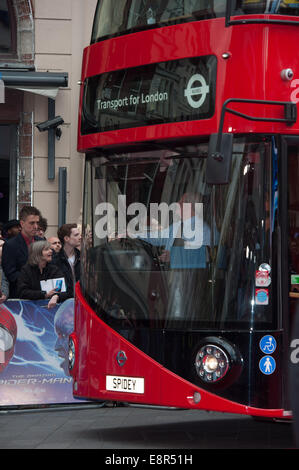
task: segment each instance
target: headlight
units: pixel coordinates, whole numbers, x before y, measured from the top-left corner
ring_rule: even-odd
[[[73,368],[75,363],[75,346],[74,342],[70,337],[69,342],[69,344],[68,357],[69,368],[70,372]]]
[[[230,366],[230,362],[228,357],[226,353],[223,349],[216,345],[208,344],[201,347],[198,352],[196,356],[195,363],[196,370],[198,375],[203,381],[208,383],[215,382],[223,378],[226,374]]]

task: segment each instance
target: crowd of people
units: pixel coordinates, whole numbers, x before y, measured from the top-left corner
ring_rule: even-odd
[[[39,300],[43,299],[48,300],[48,308],[52,308],[56,304],[74,296],[75,283],[80,279],[80,258],[81,234],[77,224],[65,224],[58,228],[57,236],[46,237],[47,227],[47,220],[43,217],[38,209],[32,206],[24,206],[20,211],[19,220],[10,220],[1,227],[0,244],[0,304],[10,299]]]

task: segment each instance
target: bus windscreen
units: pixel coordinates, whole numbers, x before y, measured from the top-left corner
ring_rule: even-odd
[[[264,288],[258,286],[256,277],[262,266],[271,266],[275,271],[275,260],[271,260],[271,242],[275,224],[271,222],[271,180],[272,139],[235,138],[230,185],[208,186],[205,181],[208,143],[192,144],[133,153],[96,156],[87,160],[86,167],[84,223],[83,276],[81,283],[84,294],[94,310],[108,322],[124,322],[126,326],[147,325],[169,328],[178,326],[215,328],[266,325],[271,324],[275,293],[272,289],[276,278]]]

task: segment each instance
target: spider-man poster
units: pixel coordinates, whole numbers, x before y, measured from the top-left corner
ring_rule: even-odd
[[[69,299],[52,309],[48,309],[46,301],[24,301],[12,300],[0,305],[0,406],[7,406],[49,404],[73,403],[77,401],[72,396],[72,380],[68,372],[68,336],[73,331],[74,317],[74,299]]]

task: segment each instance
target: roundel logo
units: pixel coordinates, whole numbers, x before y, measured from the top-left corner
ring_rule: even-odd
[[[119,351],[116,358],[117,362],[119,366],[123,366],[125,363],[127,359],[126,353],[123,351]]]
[[[202,106],[205,101],[206,97],[209,92],[209,87],[206,82],[204,77],[200,74],[195,74],[190,78],[186,88],[184,92],[184,96],[186,97],[188,102],[190,106],[194,108],[198,108]]]

